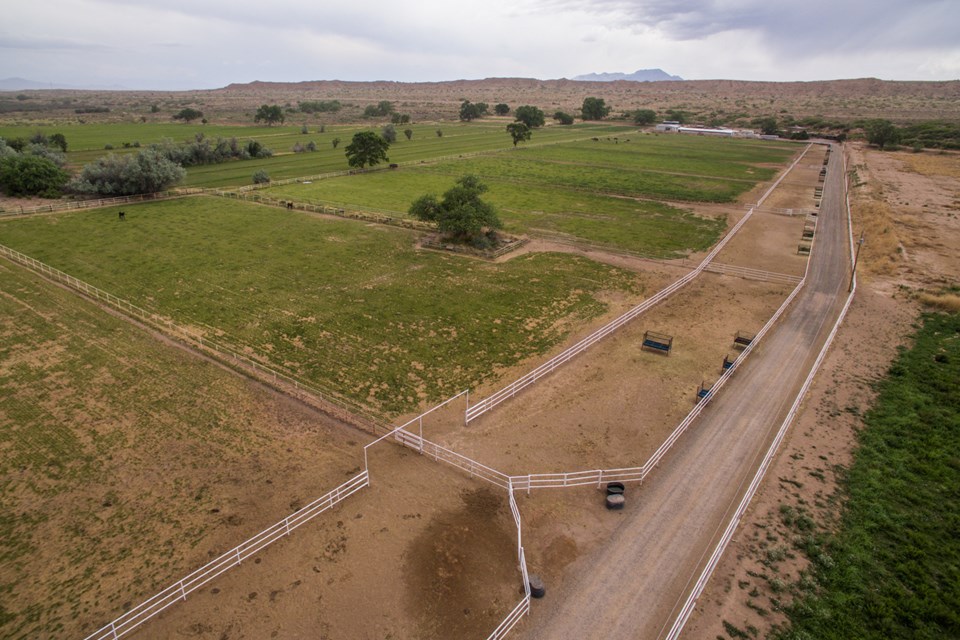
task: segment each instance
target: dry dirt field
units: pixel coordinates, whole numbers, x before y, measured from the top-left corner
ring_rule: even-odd
[[[339,113],[310,115],[311,123],[357,122],[365,106],[384,100],[394,101],[397,111],[411,115],[414,121],[456,120],[461,101],[534,105],[549,113],[561,110],[574,114],[586,96],[603,97],[615,114],[644,107],[656,110],[679,109],[692,113],[695,120],[705,122],[718,115],[749,118],[784,113],[795,117],[818,116],[828,120],[848,121],[866,118],[888,118],[898,122],[957,118],[960,113],[960,81],[938,82],[896,82],[867,79],[783,83],[710,80],[641,83],[625,81],[607,83],[517,78],[495,78],[431,83],[362,82],[324,81],[289,83],[252,82],[211,90],[180,92],[25,91],[0,93],[15,110],[17,92],[29,96],[31,108],[46,102],[46,107],[37,111],[9,111],[3,119],[11,123],[41,122],[52,119],[93,122],[170,121],[171,115],[186,106],[200,107],[212,122],[251,122],[256,108],[265,102],[295,106],[303,100],[340,100],[345,106]],[[109,107],[110,113],[76,115],[73,111],[76,105]],[[162,111],[153,115],[149,108],[156,103]]]
[[[762,636],[785,621],[776,604],[790,601],[789,583],[797,580],[806,563],[792,546],[792,531],[784,523],[784,514],[806,514],[826,529],[834,526],[838,515],[837,470],[849,464],[862,416],[874,398],[871,383],[885,373],[922,305],[955,309],[960,308],[956,294],[941,294],[943,287],[957,284],[960,272],[960,159],[957,155],[884,153],[857,145],[847,145],[855,235],[864,230],[865,238],[860,260],[858,290],[851,310],[792,428],[747,515],[710,582],[682,636],[694,640],[728,638],[723,622]]]

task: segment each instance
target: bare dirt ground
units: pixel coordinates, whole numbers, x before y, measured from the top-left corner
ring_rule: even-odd
[[[150,637],[211,639],[276,638],[360,639],[365,638],[485,638],[522,597],[516,562],[516,531],[503,490],[468,478],[452,469],[386,443],[372,449],[370,486],[197,593],[188,603],[167,610],[146,628]]]
[[[840,499],[836,492],[838,472],[850,462],[862,416],[873,400],[872,382],[883,375],[909,330],[922,302],[942,307],[952,304],[950,294],[941,295],[942,286],[956,284],[960,271],[960,232],[957,213],[960,202],[960,160],[954,155],[883,153],[857,145],[848,148],[855,233],[865,232],[857,297],[832,349],[806,400],[803,408],[740,529],[708,586],[686,628],[684,638],[711,640],[730,636],[726,624],[761,637],[785,621],[778,608],[791,599],[789,583],[797,581],[807,564],[793,546],[796,529],[785,522],[799,515],[808,516],[819,527],[832,528],[838,518]]]

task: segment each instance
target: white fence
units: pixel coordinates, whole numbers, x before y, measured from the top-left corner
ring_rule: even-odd
[[[736,276],[742,278],[770,282],[780,284],[797,284],[802,280],[802,276],[798,276],[733,265],[713,262],[706,266],[704,270],[709,272]]]
[[[509,505],[517,530],[517,548],[518,560],[524,588],[524,596],[520,601],[488,638],[488,640],[499,640],[505,637],[520,620],[525,615],[529,612],[531,595],[530,581],[525,558],[525,554],[522,542],[522,529],[519,511],[515,499],[513,487],[509,485]]]
[[[45,213],[53,213],[67,211],[98,208],[178,197],[194,193],[201,193],[203,189],[183,189],[183,190],[159,192],[155,193],[86,200],[57,201],[46,204],[29,207],[19,206],[15,209],[8,210],[0,209],[0,218]]]
[[[131,632],[174,603],[186,600],[188,595],[278,540],[288,535],[298,527],[369,485],[369,476],[367,469],[320,498],[242,543],[189,575],[178,581],[87,637],[87,640],[114,640]]]

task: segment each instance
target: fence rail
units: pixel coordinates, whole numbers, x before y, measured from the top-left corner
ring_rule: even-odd
[[[0,209],[0,218],[68,211],[100,208],[112,206],[179,197],[189,194],[190,190],[178,190],[109,198],[82,200],[59,201],[32,207],[25,207],[19,206],[14,210]],[[203,190],[192,190],[194,194]]]
[[[0,244],[0,254],[43,275],[110,306],[128,316],[155,328],[177,339],[187,343],[231,366],[241,366],[254,371],[266,382],[275,385],[281,383],[291,386],[300,399],[311,396],[329,408],[340,412],[340,417],[375,434],[391,430],[376,417],[370,414],[364,407],[330,390],[305,383],[281,371],[265,365],[233,348],[194,330],[178,325],[171,319],[144,309],[11,248]]]
[[[369,485],[369,475],[366,469],[359,474],[303,508],[264,530],[150,598],[87,637],[86,640],[114,640],[131,632],[162,611],[177,602],[186,600],[188,595],[278,540],[288,535],[298,527]]]
[[[802,276],[798,276],[762,270],[748,267],[713,262],[705,267],[705,271],[722,274],[732,275],[748,279],[765,281],[784,284],[797,284],[802,280]]]

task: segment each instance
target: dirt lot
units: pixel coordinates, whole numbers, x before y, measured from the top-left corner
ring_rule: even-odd
[[[810,517],[821,527],[833,527],[838,515],[837,471],[850,462],[862,416],[874,398],[871,383],[884,374],[923,302],[937,306],[956,305],[955,296],[941,294],[942,286],[956,284],[960,269],[960,231],[957,212],[960,201],[960,159],[955,155],[884,153],[857,146],[849,147],[855,233],[865,232],[857,297],[803,408],[739,531],[710,582],[686,628],[684,638],[711,640],[729,637],[725,623],[763,637],[770,628],[783,623],[778,604],[790,601],[789,584],[797,580],[807,564],[793,546],[794,531],[784,523],[797,513]]]

